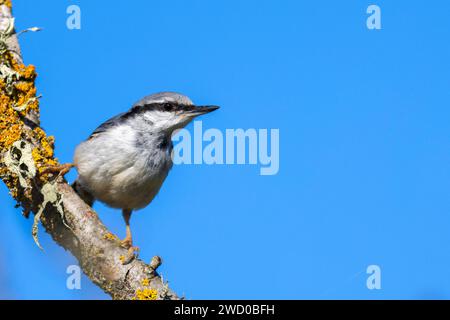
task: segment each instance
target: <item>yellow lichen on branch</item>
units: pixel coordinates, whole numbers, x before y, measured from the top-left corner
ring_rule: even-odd
[[[137,289],[136,291],[135,298],[134,296],[133,300],[157,300],[158,296],[158,294],[157,290],[153,289],[145,288],[143,289]]]
[[[25,99],[35,97],[36,91],[34,84],[34,80],[36,76],[33,66],[26,67],[22,65],[17,64],[9,52],[5,52],[0,59],[2,69],[0,83],[0,153],[8,150],[11,145],[21,137],[23,124],[23,119],[21,119],[30,109],[25,109],[21,112],[15,110],[16,106],[22,105]],[[37,101],[34,104],[34,108],[38,108]]]
[[[22,124],[18,116],[15,111],[11,107],[12,103],[11,98],[4,93],[4,87],[5,89],[4,81],[0,81],[0,152],[8,150],[11,145],[16,141],[20,139],[21,135]]]
[[[41,128],[37,127],[33,131],[40,142],[40,146],[33,149],[32,153],[36,166],[40,173],[45,167],[52,166],[58,166],[58,160],[54,156],[54,136],[46,136],[45,132]]]
[[[36,90],[34,83],[36,77],[35,68],[31,65],[26,67],[23,65],[18,65],[12,57],[10,53],[7,52],[1,56],[0,89],[0,152],[4,152],[8,150],[13,143],[21,138],[22,133],[24,117],[32,110],[39,112],[39,104],[36,98]],[[21,110],[21,106],[27,106]]]
[[[147,287],[150,285],[150,281],[148,278],[144,278],[141,282],[141,285],[145,288],[139,289],[137,289],[133,298],[133,300],[157,300],[158,298],[158,291]]]
[[[32,156],[34,164],[39,173],[45,167],[57,165],[58,161],[54,157],[54,141],[53,137],[48,137],[43,130],[38,127],[39,123],[32,124],[33,120],[38,122],[39,116],[39,101],[36,93],[35,80],[37,76],[34,65],[30,65],[26,66],[15,59],[13,54],[9,50],[7,43],[8,39],[14,35],[13,29],[10,27],[0,33],[0,177],[8,187],[13,197],[20,202],[29,196],[28,190],[20,190],[19,178],[16,170],[11,170],[4,162],[4,156],[12,150],[14,144],[19,140],[34,146],[32,149]],[[4,5],[11,6],[10,1],[0,1],[0,5]],[[40,179],[45,181],[45,177],[39,176]],[[10,24],[13,23],[11,19]]]
[[[12,4],[11,0],[0,0],[0,5],[5,5],[9,8],[11,9],[12,8]]]
[[[149,286],[150,282],[151,281],[147,278],[144,278],[141,282],[142,285],[146,287]]]

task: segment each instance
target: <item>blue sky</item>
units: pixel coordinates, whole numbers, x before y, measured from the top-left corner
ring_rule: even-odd
[[[70,162],[76,145],[104,120],[123,111],[142,96],[159,91],[178,91],[190,96],[197,104],[217,104],[223,108],[203,118],[203,128],[269,128],[280,129],[280,171],[274,176],[260,176],[258,165],[176,165],[152,204],[132,217],[132,228],[143,259],[149,261],[156,253],[165,259],[160,271],[177,292],[189,298],[316,298],[321,299],[450,298],[450,253],[449,150],[450,84],[449,1],[436,1],[432,5],[417,1],[137,1],[113,4],[109,1],[48,1],[14,0],[18,29],[37,26],[45,30],[39,33],[22,35],[21,44],[25,61],[37,66],[43,128],[56,137],[56,154],[62,162]],[[83,276],[81,290],[66,289],[66,267],[76,262],[73,257],[55,244],[41,228],[42,253],[31,238],[32,221],[22,218],[2,183],[0,187],[0,233],[0,298],[109,299]],[[106,225],[122,238],[125,233],[120,212],[96,203],[95,208]],[[366,8],[374,2],[382,11],[382,30],[366,29]],[[82,16],[81,30],[66,29],[66,8],[72,4],[80,5]],[[382,290],[366,289],[366,267],[373,264],[380,266]],[[77,173],[71,172],[67,177],[71,182]]]

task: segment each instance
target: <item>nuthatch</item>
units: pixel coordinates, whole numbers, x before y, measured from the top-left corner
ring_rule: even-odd
[[[126,238],[122,241],[122,245],[130,250],[134,250],[130,225],[131,212],[145,207],[151,202],[158,192],[172,166],[171,152],[173,147],[171,136],[174,131],[184,127],[196,117],[218,109],[218,106],[195,106],[189,98],[181,94],[170,92],[163,92],[144,97],[129,110],[106,121],[95,130],[88,139],[76,147],[74,158],[74,164],[78,172],[78,176],[72,187],[88,205],[92,205],[96,199],[111,207],[122,209],[123,217],[126,224]]]

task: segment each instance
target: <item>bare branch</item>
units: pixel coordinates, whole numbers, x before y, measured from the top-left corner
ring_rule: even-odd
[[[59,165],[53,154],[53,137],[48,137],[40,127],[39,120],[39,102],[36,96],[35,80],[36,74],[33,66],[24,66],[14,27],[14,20],[11,13],[11,2],[7,0],[0,0],[0,173],[0,177],[8,187],[12,195],[23,209],[24,216],[28,217],[30,212],[36,213],[35,217],[58,244],[71,252],[78,260],[81,268],[92,281],[115,299],[178,299],[177,295],[169,289],[155,270],[161,264],[160,257],[153,258],[151,263],[147,264],[137,258],[124,266],[122,262],[128,251],[121,247],[117,237],[110,233],[102,223],[93,209],[84,203],[62,177],[56,177],[45,172],[45,167]],[[37,30],[32,27],[29,31]]]

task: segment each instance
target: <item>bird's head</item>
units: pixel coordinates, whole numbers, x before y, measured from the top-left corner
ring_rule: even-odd
[[[177,129],[183,128],[191,121],[198,116],[217,110],[220,107],[211,105],[203,106],[196,106],[188,97],[178,93],[172,92],[162,92],[144,97],[133,106],[132,111],[137,113],[154,128],[170,133]]]

